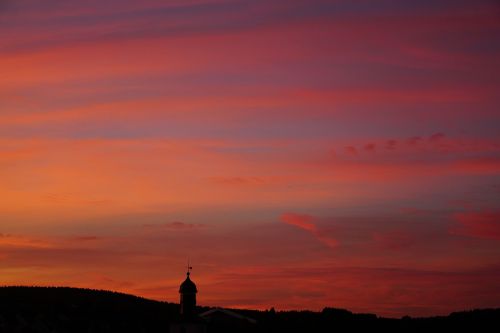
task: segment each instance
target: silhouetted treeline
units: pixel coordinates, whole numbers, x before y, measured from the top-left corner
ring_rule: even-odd
[[[0,332],[12,333],[49,332],[53,333],[68,332],[76,333],[113,332],[169,332],[170,322],[179,320],[179,304],[154,301],[130,295],[106,291],[59,287],[0,287]],[[382,318],[372,314],[355,314],[344,309],[325,308],[322,312],[304,311],[281,311],[231,310],[254,319],[257,323],[238,328],[238,332],[379,332],[500,332],[500,309],[490,309],[453,313],[448,316],[425,318],[415,318],[405,317],[401,319]],[[210,325],[209,333],[235,332],[234,328]],[[210,308],[199,308],[200,313]]]
[[[88,333],[93,332],[169,332],[169,321],[177,317],[179,310],[179,305],[149,300],[129,295],[106,291],[59,287],[2,287],[0,291],[0,332],[73,332],[77,333],[82,332]]]

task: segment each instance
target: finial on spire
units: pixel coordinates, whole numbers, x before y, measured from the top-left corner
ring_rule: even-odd
[[[190,261],[188,257],[187,273],[187,276],[191,275],[190,274],[191,269],[192,271],[192,267],[190,265]]]

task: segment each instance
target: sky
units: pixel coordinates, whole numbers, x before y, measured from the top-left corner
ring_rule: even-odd
[[[0,0],[0,285],[59,285],[113,290],[176,303],[189,258],[201,305],[278,310],[335,307],[393,317],[438,315],[475,308],[500,307],[500,2],[492,0],[350,0],[88,0]]]

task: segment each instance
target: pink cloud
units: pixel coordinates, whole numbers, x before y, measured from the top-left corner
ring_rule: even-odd
[[[322,243],[327,246],[331,248],[335,248],[339,246],[339,242],[335,239],[325,234],[324,231],[317,226],[316,223],[317,218],[310,215],[303,214],[289,213],[285,213],[280,216],[281,221],[287,224],[292,225],[309,232]]]
[[[285,213],[281,215],[281,221],[282,221],[287,224],[292,225],[311,232],[314,233],[318,232],[317,231],[317,226],[313,223],[314,219],[314,217],[310,215],[303,214],[289,213]]]
[[[416,136],[408,138],[391,139],[377,138],[372,138],[368,141],[361,139],[354,139],[350,142],[340,142],[335,146],[345,145],[344,151],[347,156],[355,152],[371,152],[375,151],[377,147],[384,147],[387,149],[377,151],[379,156],[393,156],[404,157],[405,155],[414,156],[417,154],[422,157],[439,156],[448,156],[451,154],[457,157],[461,157],[465,158],[465,155],[471,153],[493,153],[500,152],[500,137],[490,138],[478,138],[455,136],[457,137],[448,137],[441,133],[437,133],[430,136],[425,140],[420,136]],[[365,155],[371,159],[374,157],[370,155]],[[402,142],[407,144],[398,144]]]
[[[333,147],[329,147],[329,151],[338,147],[346,147],[343,154],[329,155],[329,161],[325,165],[338,171],[345,167],[345,180],[351,174],[359,172],[360,180],[372,174],[371,180],[375,181],[377,177],[384,178],[390,177],[396,179],[404,176],[408,180],[426,175],[451,175],[456,174],[487,175],[500,173],[500,165],[499,160],[496,156],[500,151],[499,138],[493,138],[447,137],[440,133],[429,136],[429,140],[424,140],[419,137],[413,137],[409,139],[372,139],[368,141],[359,139],[351,142],[343,141]],[[386,147],[375,151],[375,147]],[[406,144],[399,144],[399,142],[406,142]],[[413,178],[407,178],[410,174]],[[355,154],[356,160],[352,159]]]

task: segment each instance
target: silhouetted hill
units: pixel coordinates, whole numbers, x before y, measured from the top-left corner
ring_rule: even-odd
[[[180,305],[149,300],[129,295],[106,291],[59,287],[1,287],[0,292],[0,332],[125,332],[168,332],[169,321],[177,317]]]
[[[179,304],[154,301],[130,295],[106,291],[59,287],[0,287],[0,332],[12,333],[47,332],[56,333],[61,332],[84,333],[103,332],[169,332],[169,322],[178,320]],[[355,314],[344,309],[325,308],[322,312],[302,311],[281,311],[231,310],[259,321],[250,328],[251,332],[474,332],[500,332],[500,309],[491,309],[452,313],[448,316],[425,318],[413,318],[407,317],[400,319],[381,318],[371,314]],[[227,327],[212,327],[212,331],[220,333],[235,331]],[[201,311],[209,309],[205,307]]]

